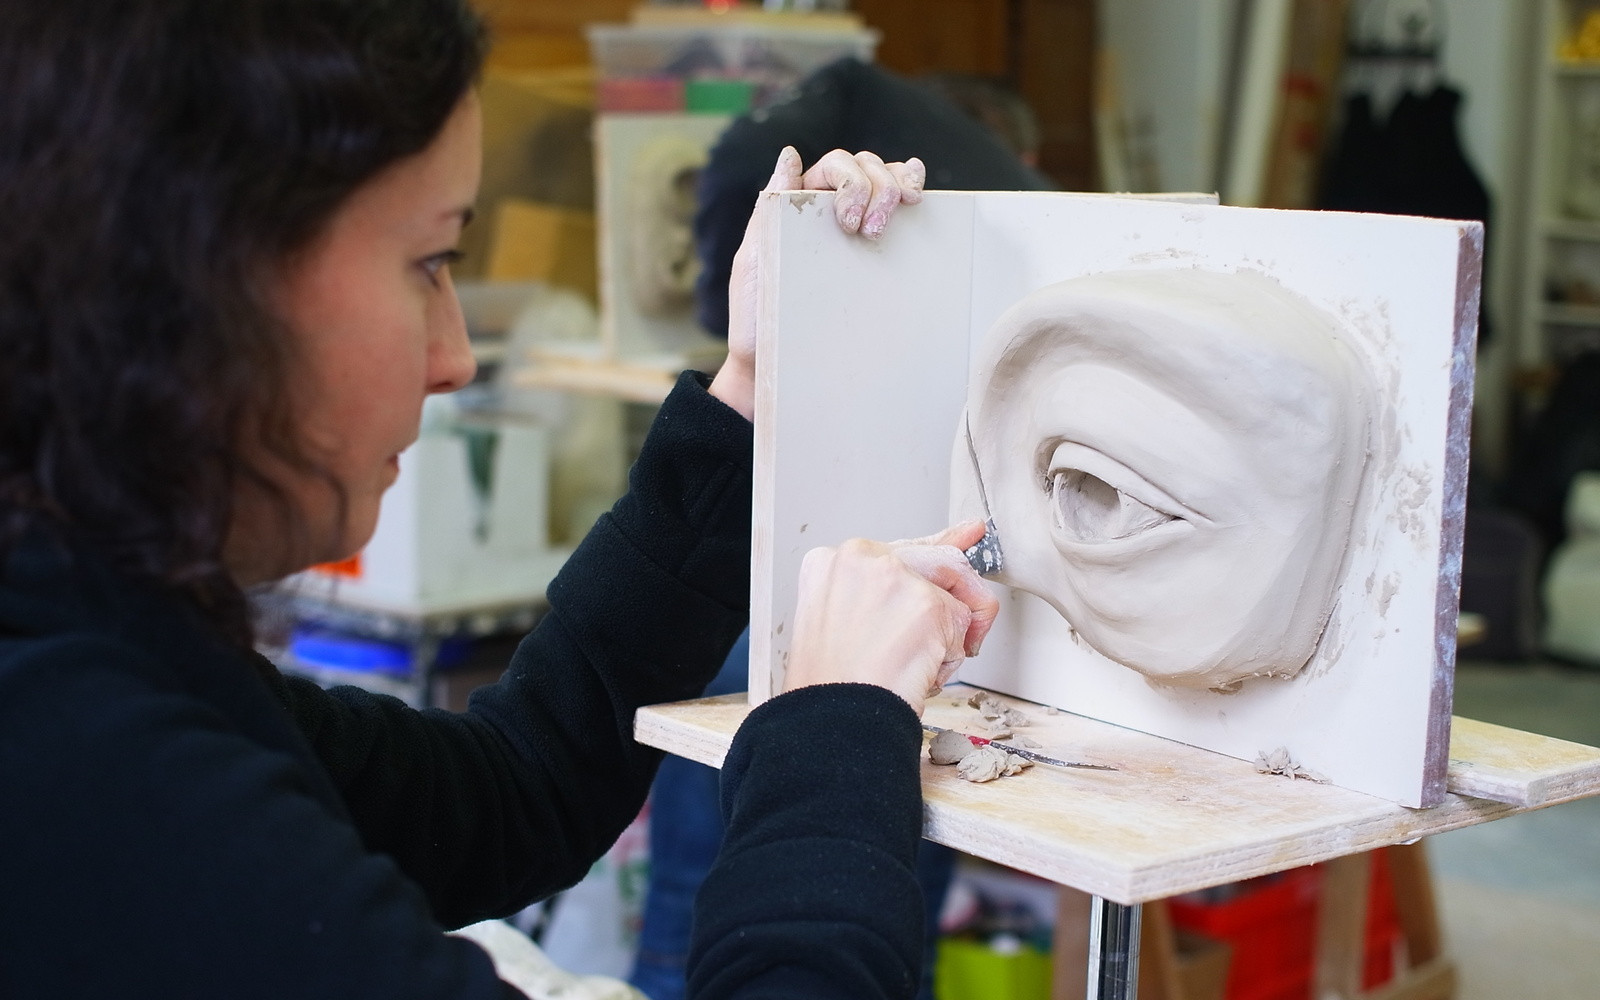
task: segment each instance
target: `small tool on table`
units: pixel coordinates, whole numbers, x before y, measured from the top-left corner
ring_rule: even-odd
[[[981,576],[987,576],[1002,570],[1004,563],[1002,549],[986,492],[980,465],[972,435],[969,415],[965,420],[965,437],[985,518],[985,533],[981,539],[963,553],[972,568]],[[960,733],[976,746],[994,746],[999,749],[1035,762],[1061,767],[1116,771],[1114,766],[1065,761],[1028,750],[992,741],[986,738]],[[937,734],[946,730],[924,723],[923,729]]]
[[[964,733],[956,732],[976,746],[990,746],[1035,762],[1060,767],[1112,771],[1120,770],[1114,766],[1079,762],[1070,762],[1051,757],[1029,750],[994,741],[987,738]],[[926,731],[936,734],[950,730],[924,723],[921,727]]]

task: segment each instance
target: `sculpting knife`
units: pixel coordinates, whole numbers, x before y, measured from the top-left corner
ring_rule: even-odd
[[[992,515],[970,427],[970,416],[964,416],[966,442],[985,518],[985,533],[981,539],[962,553],[972,567],[980,576],[988,576],[1003,569],[1004,560],[995,522]]]
[[[1035,762],[1061,767],[1110,771],[1119,771],[1115,766],[1077,762],[1070,762],[1054,758],[1025,749],[996,742],[988,738],[957,732],[976,746],[992,746],[1003,751],[1008,752]],[[951,731],[924,723],[921,729],[936,734]]]

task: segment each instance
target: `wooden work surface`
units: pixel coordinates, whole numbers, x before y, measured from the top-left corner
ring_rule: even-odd
[[[1025,732],[1050,757],[1115,765],[1116,773],[1037,765],[1016,776],[976,785],[923,758],[924,836],[956,849],[1124,904],[1143,902],[1382,847],[1600,793],[1600,749],[1457,718],[1451,746],[1450,793],[1444,805],[1415,810],[1347,789],[1256,772],[1253,764],[1068,713],[1050,715],[1038,706],[1002,697],[1031,717]],[[640,709],[634,728],[638,741],[717,768],[749,709],[744,693]],[[966,702],[973,689],[957,685],[929,702],[925,723],[980,734],[982,719]],[[1462,794],[1469,791],[1512,800],[1496,801]]]

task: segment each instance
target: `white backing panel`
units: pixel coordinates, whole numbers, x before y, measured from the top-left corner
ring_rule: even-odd
[[[962,667],[965,681],[1245,759],[1280,746],[1335,783],[1410,805],[1432,804],[1444,794],[1481,232],[1477,224],[1382,216],[1272,211],[1065,195],[936,192],[899,215],[880,245],[839,234],[826,194],[773,217],[765,291],[775,306],[763,311],[752,623],[752,697],[780,689],[785,645],[776,630],[793,611],[799,563],[806,549],[856,536],[890,538],[927,533],[950,520],[942,499],[971,357],[993,321],[1021,296],[1057,281],[1112,270],[1193,268],[1264,273],[1328,312],[1350,332],[1381,387],[1383,405],[1368,474],[1369,505],[1356,530],[1333,618],[1311,663],[1293,680],[1254,679],[1232,694],[1159,687],[1081,644],[1055,610],[1032,596],[1001,589],[1004,611],[981,656]]]
[[[972,200],[952,200],[933,212],[901,212],[880,242],[843,235],[834,221],[831,195],[781,193],[764,195],[756,210],[767,214],[763,275],[796,275],[797,279],[763,284],[759,340],[751,626],[751,697],[756,704],[781,689],[800,563],[808,549],[854,537],[893,539],[927,535],[945,526],[949,491],[948,434],[964,404],[971,262]]]

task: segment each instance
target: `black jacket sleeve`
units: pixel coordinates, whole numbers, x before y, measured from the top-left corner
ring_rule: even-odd
[[[634,742],[631,722],[638,706],[695,697],[709,681],[747,621],[752,439],[750,423],[706,392],[704,377],[687,372],[663,406],[630,477],[630,491],[592,530],[548,589],[551,611],[522,643],[499,683],[473,694],[468,712],[413,711],[396,700],[349,688],[325,692],[306,682],[288,681],[280,691],[350,809],[367,849],[387,854],[424,889],[438,921],[449,927],[508,913],[579,880],[640,810],[661,755]]]
[[[800,688],[754,709],[738,733],[722,770],[722,807],[728,830],[720,856],[697,896],[688,974],[689,996],[695,1000],[874,1000],[915,996],[921,967],[923,908],[914,866],[922,819],[919,770],[921,731],[917,717],[903,700],[886,689],[857,683]]]

